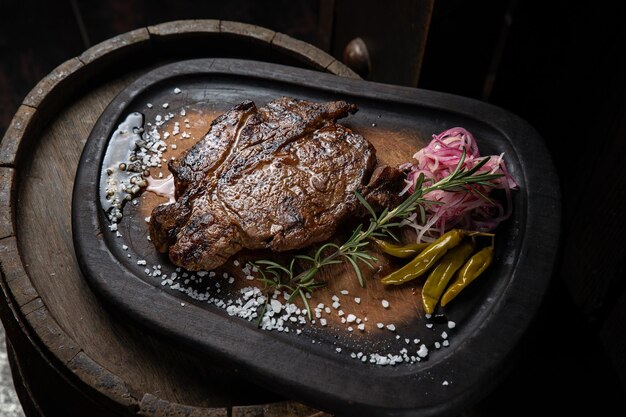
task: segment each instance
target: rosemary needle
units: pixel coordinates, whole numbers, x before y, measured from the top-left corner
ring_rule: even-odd
[[[464,167],[465,153],[464,150],[458,164],[451,174],[434,183],[420,174],[415,184],[413,193],[392,210],[386,209],[378,214],[360,193],[355,192],[357,198],[371,215],[368,227],[364,229],[363,224],[357,226],[349,238],[341,245],[333,243],[325,243],[316,250],[314,256],[296,255],[287,266],[270,260],[259,260],[252,263],[258,268],[260,275],[257,279],[264,284],[267,295],[265,305],[259,319],[259,325],[269,303],[269,292],[275,290],[284,290],[290,293],[288,302],[299,296],[303,302],[310,321],[312,316],[307,296],[317,288],[324,286],[324,282],[315,281],[315,277],[319,270],[329,265],[347,262],[351,265],[361,286],[366,285],[358,262],[364,263],[372,268],[377,259],[366,251],[370,238],[389,236],[396,239],[391,229],[399,227],[402,221],[418,209],[424,218],[424,204],[437,204],[423,197],[433,191],[475,191],[471,184],[491,185],[491,181],[503,175],[476,172],[489,161],[487,156],[469,170]],[[311,264],[308,268],[296,274],[294,268],[297,259]]]

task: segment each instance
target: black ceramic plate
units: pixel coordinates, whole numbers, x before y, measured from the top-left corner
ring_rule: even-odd
[[[328,412],[358,416],[421,416],[457,413],[486,394],[502,375],[512,352],[537,310],[551,276],[558,240],[560,207],[558,186],[550,158],[537,132],[521,119],[501,109],[481,102],[446,94],[349,79],[301,69],[265,63],[222,59],[203,59],[170,64],[151,71],[124,89],[109,105],[95,125],[85,147],[76,176],[73,198],[73,229],[75,248],[81,269],[92,288],[112,309],[171,339],[245,370],[245,376],[283,394]],[[400,132],[397,139],[390,133],[387,141],[406,140],[407,135],[425,139],[450,127],[463,126],[476,135],[482,154],[505,153],[507,166],[521,187],[515,192],[512,217],[498,229],[496,258],[488,273],[446,310],[446,321],[427,329],[424,318],[418,317],[397,332],[403,336],[389,343],[402,344],[407,336],[411,350],[414,337],[430,345],[430,355],[419,363],[382,366],[352,359],[354,339],[323,332],[284,333],[257,329],[255,322],[229,316],[225,310],[195,299],[162,283],[164,275],[154,276],[152,266],[160,264],[165,275],[176,269],[148,241],[144,222],[126,220],[126,215],[136,209],[128,203],[117,235],[111,232],[99,199],[99,182],[103,158],[114,130],[131,112],[139,112],[152,121],[157,113],[180,113],[180,109],[209,109],[216,114],[248,98],[260,105],[282,94],[312,100],[346,100],[358,104],[360,111],[344,123],[367,137],[374,127],[385,132]],[[432,343],[447,329],[450,347],[436,349]],[[447,319],[458,325],[448,330]],[[380,343],[380,334],[371,343]],[[182,93],[171,95],[177,87]]]

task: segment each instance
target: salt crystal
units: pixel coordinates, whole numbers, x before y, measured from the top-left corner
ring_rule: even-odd
[[[360,304],[361,300],[359,297],[355,297],[354,299],[355,303]]]
[[[424,358],[428,355],[428,350],[425,344],[421,344],[420,348],[417,353],[419,357]]]
[[[356,316],[353,314],[349,314],[346,319],[347,322],[350,323],[354,322],[356,320]]]
[[[282,304],[277,300],[273,299],[270,301],[271,307],[274,313],[279,313],[281,310]]]
[[[380,329],[384,328],[384,324],[382,323],[377,323],[377,327]]]
[[[381,305],[385,308],[388,308],[389,306],[389,302],[387,300],[383,299],[381,303],[383,304]]]
[[[174,94],[180,94],[181,92],[180,88],[175,88],[174,90]]]
[[[394,324],[390,324],[386,326],[388,330],[392,331],[392,332],[396,330],[395,326]]]
[[[456,325],[457,324],[453,321],[448,321],[448,327],[449,329],[453,329]]]

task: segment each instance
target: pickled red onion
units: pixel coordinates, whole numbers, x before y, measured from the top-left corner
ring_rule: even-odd
[[[490,181],[491,186],[473,184],[471,189],[460,191],[433,191],[423,196],[426,200],[438,202],[425,205],[426,221],[422,224],[417,213],[404,220],[404,224],[414,228],[417,233],[417,242],[434,240],[446,231],[454,227],[486,232],[493,231],[498,224],[510,217],[512,209],[511,190],[519,188],[517,184],[506,168],[504,161],[504,154],[490,156],[488,162],[476,172],[481,173],[502,174],[503,176]],[[430,180],[434,183],[452,174],[458,166],[464,149],[466,154],[463,167],[469,170],[485,158],[479,155],[477,144],[472,134],[462,127],[456,127],[433,136],[432,142],[412,156],[417,162],[405,164],[401,167],[409,171],[405,180],[407,184],[401,194],[413,192],[418,177],[423,174],[426,181]],[[502,189],[506,197],[505,205],[495,199],[487,198],[493,189]]]

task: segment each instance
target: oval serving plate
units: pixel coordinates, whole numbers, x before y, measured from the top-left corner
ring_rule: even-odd
[[[558,185],[550,158],[537,132],[520,118],[494,106],[458,96],[356,80],[276,64],[226,59],[202,59],[169,64],[147,73],[124,89],[108,106],[95,125],[84,148],[75,179],[72,210],[73,236],[78,262],[88,283],[110,309],[192,350],[217,357],[253,381],[319,409],[347,416],[418,416],[454,414],[479,400],[495,385],[509,364],[509,356],[537,311],[551,276],[559,238],[560,205]],[[521,187],[514,194],[512,217],[497,229],[495,261],[486,273],[446,308],[445,315],[427,319],[420,314],[419,291],[396,291],[376,287],[377,271],[369,272],[366,288],[360,288],[348,269],[335,269],[328,279],[329,287],[312,301],[330,307],[332,294],[339,298],[345,314],[352,312],[367,326],[365,331],[351,330],[333,312],[328,325],[294,322],[283,325],[292,331],[260,330],[254,319],[238,317],[227,304],[236,305],[244,287],[252,285],[241,265],[256,254],[242,254],[213,275],[188,273],[176,268],[149,243],[146,219],[152,206],[164,202],[146,191],[124,207],[124,217],[113,232],[100,202],[100,181],[104,159],[115,131],[132,113],[141,113],[145,129],[161,127],[170,133],[168,151],[181,150],[203,136],[215,116],[244,100],[252,100],[259,106],[282,95],[317,101],[344,99],[359,106],[358,114],[339,121],[372,141],[382,162],[404,163],[434,134],[455,126],[463,126],[475,135],[482,155],[505,153],[507,167]],[[390,354],[414,358],[384,365],[363,361],[363,356]],[[171,155],[165,151],[160,172],[166,177],[165,161]],[[417,352],[423,344],[430,351],[423,359]],[[379,322],[396,326],[394,331],[376,326]],[[380,308],[382,299],[390,301],[390,308]]]

